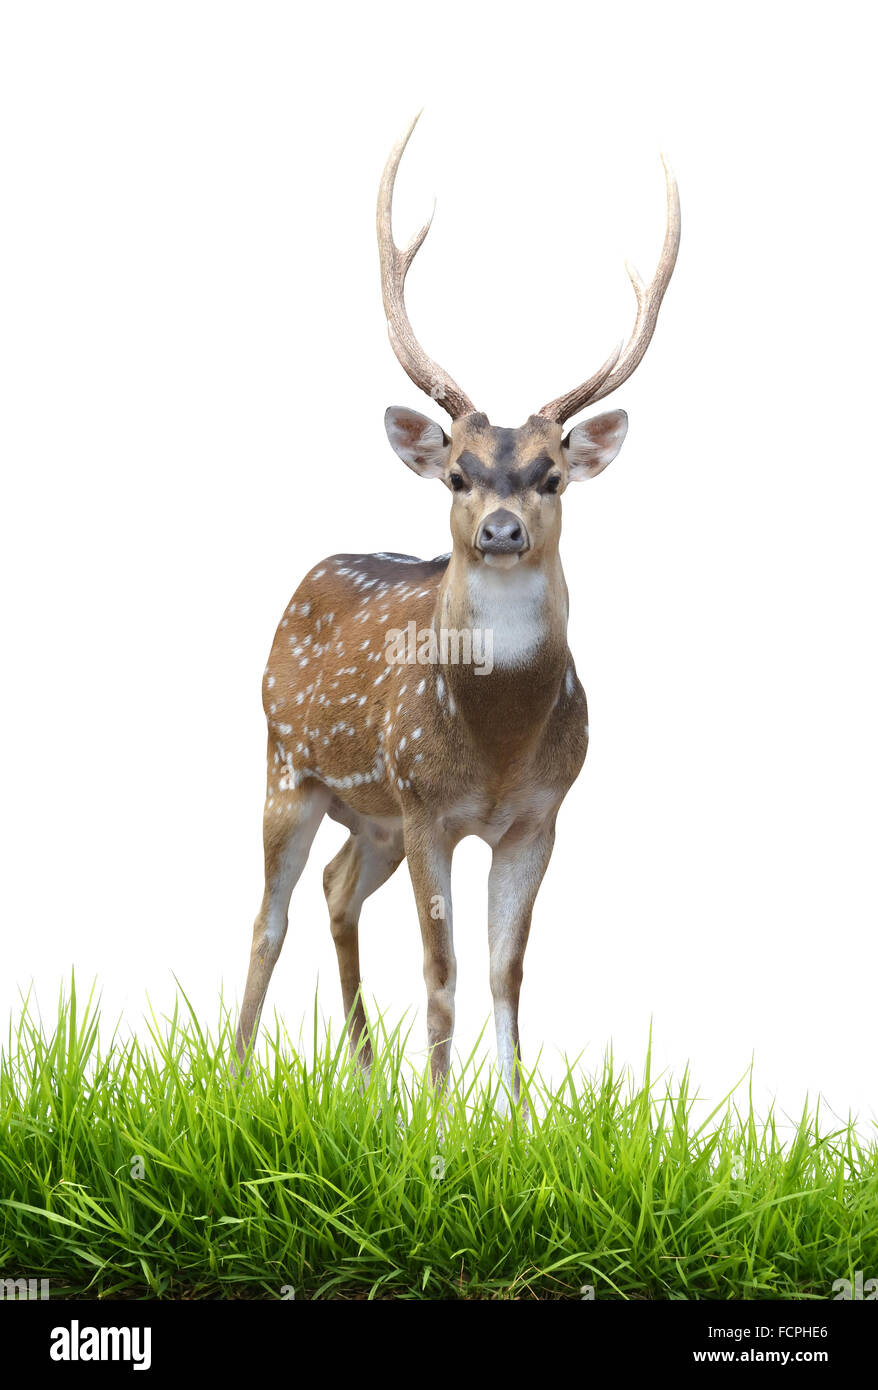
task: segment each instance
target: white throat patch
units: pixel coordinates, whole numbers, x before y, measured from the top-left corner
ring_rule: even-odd
[[[539,645],[546,632],[547,581],[543,572],[520,565],[513,570],[498,571],[481,566],[468,574],[467,593],[470,623],[473,628],[493,632],[493,660],[495,667],[514,667],[523,665]]]

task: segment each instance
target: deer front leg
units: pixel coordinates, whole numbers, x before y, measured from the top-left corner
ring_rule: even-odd
[[[405,824],[404,837],[405,849],[414,890],[422,935],[424,958],[423,970],[427,993],[427,1032],[433,1084],[441,1088],[449,1069],[454,1021],[454,999],[456,980],[456,962],[453,946],[450,876],[453,846],[440,828],[430,821]]]
[[[524,955],[529,934],[533,905],[552,852],[554,841],[554,821],[525,844],[510,832],[499,842],[494,851],[489,879],[489,922],[490,982],[493,999],[498,1058],[505,1087],[516,1103],[520,1094],[520,1046],[518,1014]],[[500,1109],[505,1113],[509,1105],[505,1094],[500,1101]]]

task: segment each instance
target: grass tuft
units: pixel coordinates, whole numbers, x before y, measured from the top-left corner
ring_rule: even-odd
[[[203,1029],[183,998],[169,1017],[148,1016],[144,1040],[114,1034],[103,1049],[94,992],[82,1008],[72,981],[48,1033],[26,1000],[0,1054],[0,1278],[49,1278],[53,1297],[222,1298],[326,1298],[578,1298],[589,1284],[598,1298],[710,1299],[828,1298],[834,1279],[878,1271],[878,1147],[859,1141],[852,1126],[821,1133],[818,1114],[804,1113],[792,1138],[782,1142],[771,1114],[761,1123],[729,1095],[705,1122],[696,1123],[688,1073],[677,1086],[652,1079],[648,1057],[642,1080],[616,1070],[610,1055],[594,1078],[570,1067],[559,1086],[528,1078],[532,1125],[497,1113],[498,1081],[474,1056],[456,1067],[441,1101],[406,1055],[405,1035],[376,1021],[377,1061],[364,1088],[341,1040],[316,1036],[315,1060],[307,1063],[278,1022],[243,1078],[232,1075],[233,1026],[224,1010],[214,1033]]]

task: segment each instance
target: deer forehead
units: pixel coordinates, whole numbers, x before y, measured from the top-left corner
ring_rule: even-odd
[[[550,468],[561,461],[561,426],[533,415],[519,428],[493,427],[482,413],[473,413],[453,423],[452,428],[450,463],[459,465],[475,485],[505,497],[524,492],[536,485]]]

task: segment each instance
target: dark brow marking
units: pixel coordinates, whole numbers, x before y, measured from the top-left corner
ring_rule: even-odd
[[[520,470],[505,462],[511,455],[514,431],[503,431],[507,437],[501,440],[495,455],[496,464],[492,467],[468,450],[462,451],[456,462],[472,483],[485,487],[500,497],[508,497],[514,493],[520,493],[537,486],[556,461],[546,452],[541,453]]]
[[[493,487],[496,480],[496,476],[493,470],[469,450],[463,450],[455,462],[467,475],[472,482],[481,484],[487,487]]]
[[[549,454],[543,452],[528,463],[519,475],[520,486],[525,489],[535,487],[556,462]]]

